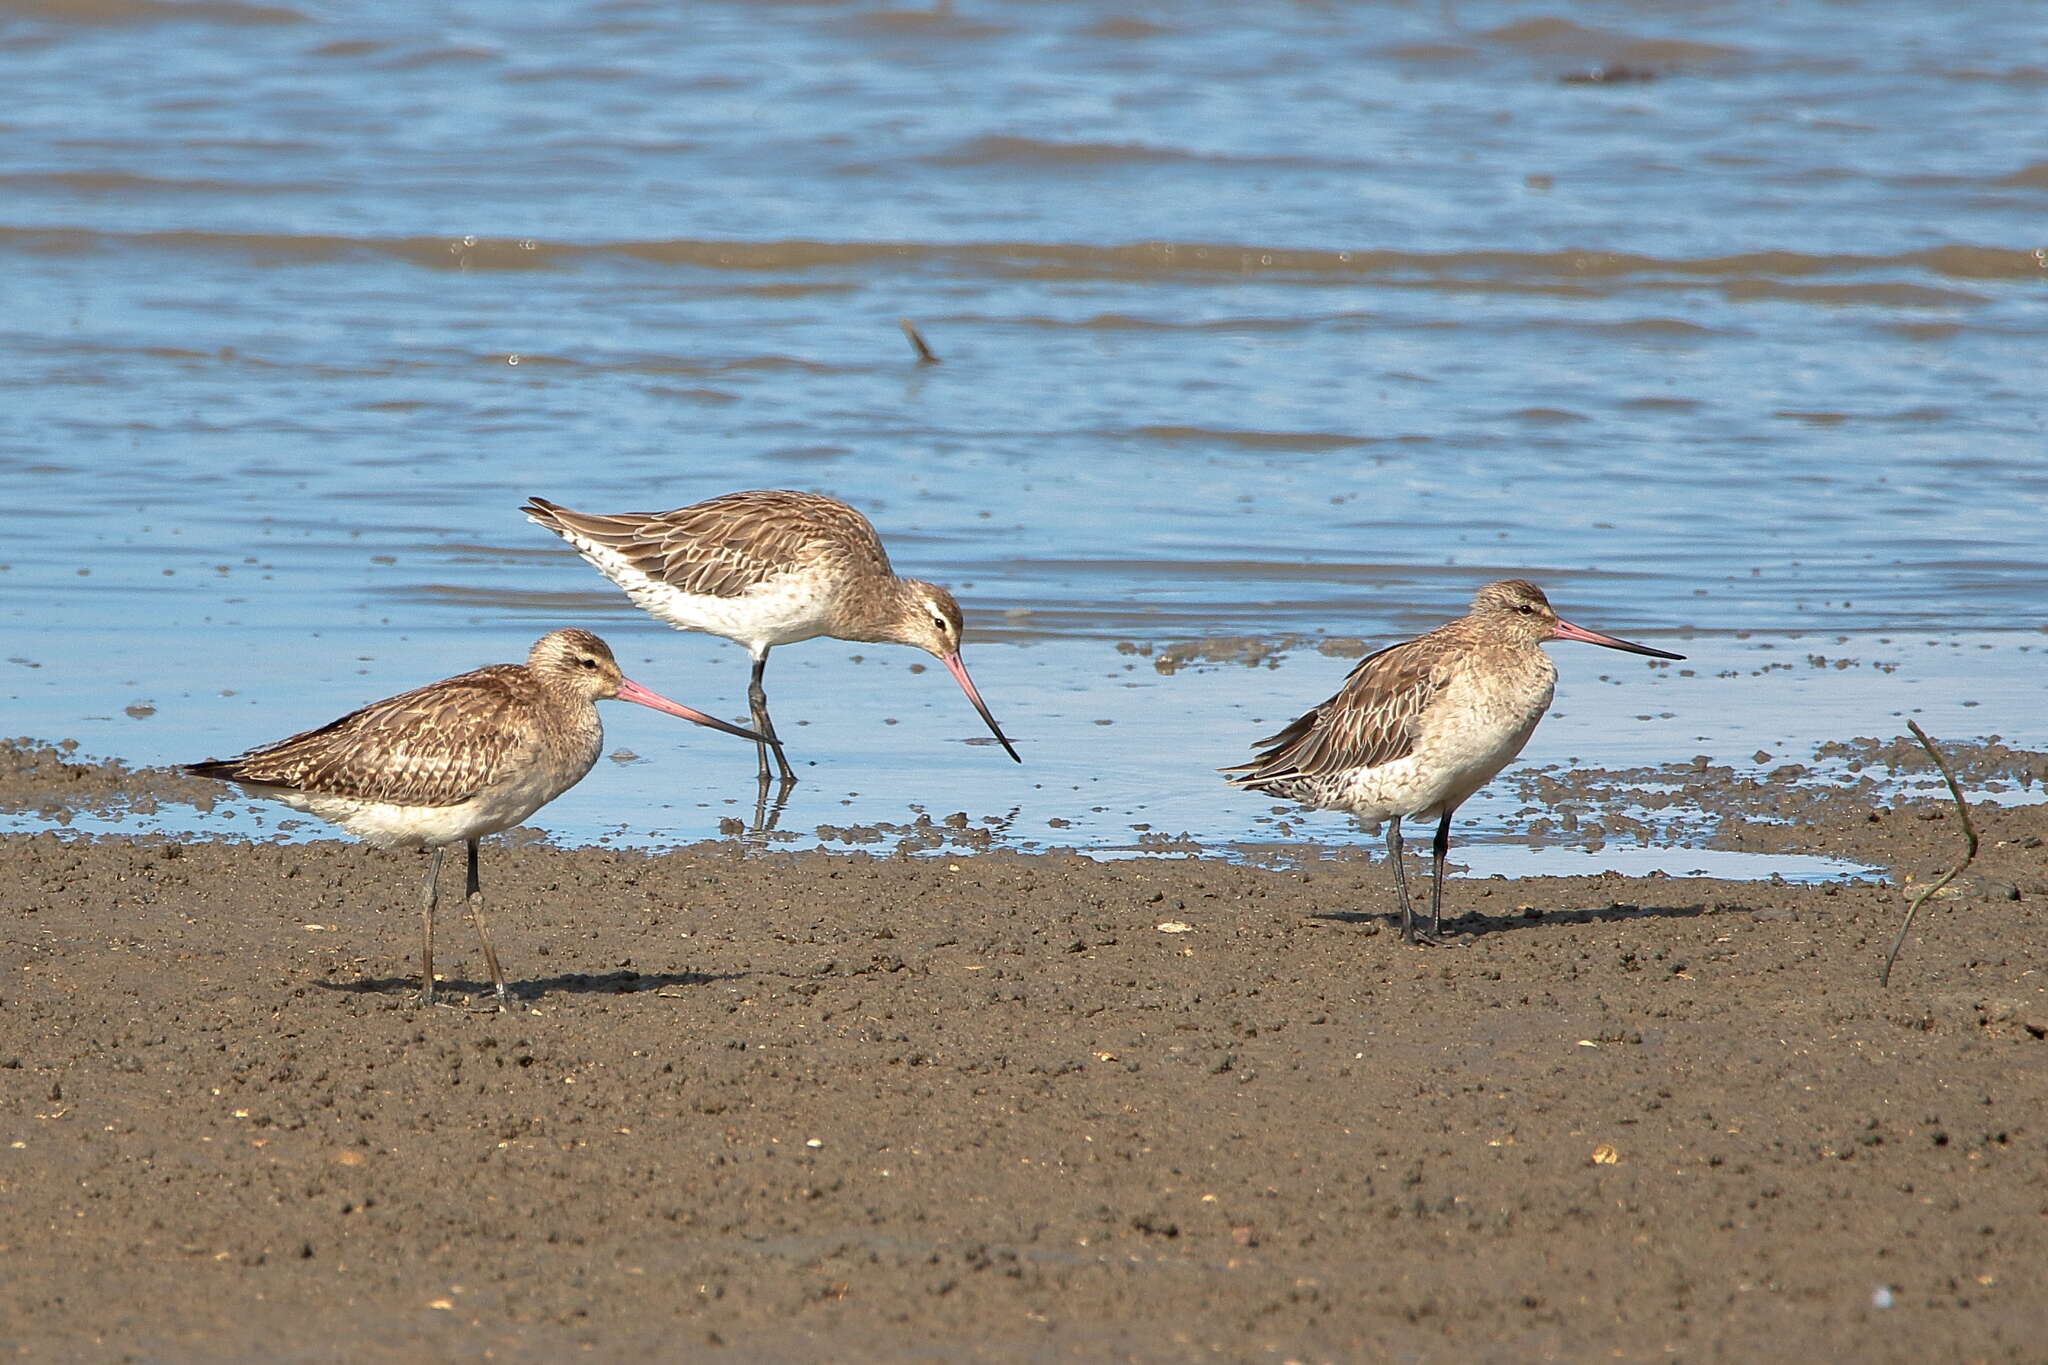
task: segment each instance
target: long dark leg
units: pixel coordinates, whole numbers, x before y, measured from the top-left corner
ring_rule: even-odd
[[[1449,834],[1453,811],[1448,808],[1442,815],[1435,835],[1433,851],[1432,918],[1432,935],[1441,937],[1441,908],[1445,858],[1449,844]]]
[[[795,782],[796,777],[784,754],[768,713],[763,678],[768,649],[764,649],[754,660],[748,693],[754,729],[767,740],[759,745],[759,778],[764,785],[769,779],[769,754],[771,747],[780,772],[781,781],[786,784]]]
[[[438,879],[443,850],[437,846],[433,851],[422,892],[421,903],[422,930],[420,1003],[424,1005],[432,1005],[434,1001],[433,935]]]
[[[469,915],[477,930],[485,958],[501,1008],[509,995],[506,981],[487,931],[483,913],[483,898],[480,885],[479,866],[479,845],[475,838],[467,841],[467,876],[466,893]]]
[[[1411,943],[1416,941],[1404,863],[1400,815],[1390,817],[1387,835],[1389,859],[1395,875],[1402,920],[1402,933],[1405,940]]]

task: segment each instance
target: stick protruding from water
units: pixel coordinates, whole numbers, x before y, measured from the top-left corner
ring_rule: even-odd
[[[907,318],[899,318],[899,325],[916,352],[920,365],[935,365],[941,363],[941,359],[931,348],[915,324]]]
[[[1922,890],[1911,902],[1880,974],[1880,986],[1888,986],[1892,968],[1899,956],[1915,916],[1922,905],[1964,872],[1977,854],[1979,841],[1968,808],[1957,781],[1944,756],[1917,722],[1909,719],[1908,727],[1932,758],[1945,781],[1959,814],[1966,840],[1964,857],[1936,882]]]

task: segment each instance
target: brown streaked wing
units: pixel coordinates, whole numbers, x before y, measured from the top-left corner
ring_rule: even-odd
[[[523,722],[530,711],[532,684],[523,666],[495,665],[373,703],[335,721],[218,764],[209,775],[320,794],[412,806],[441,807],[457,805],[473,797],[501,772],[507,759],[532,741]]]
[[[547,506],[548,518],[619,553],[635,568],[688,594],[734,598],[775,576],[821,561],[860,575],[891,572],[887,555],[872,525],[856,510],[831,498],[789,490],[751,490],[729,494],[667,512],[604,516]]]
[[[1359,661],[1338,693],[1259,745],[1267,746],[1251,761],[1224,770],[1237,785],[1254,786],[1300,778],[1324,777],[1352,769],[1378,767],[1412,753],[1417,718],[1443,686],[1442,655],[1425,637],[1389,646]]]

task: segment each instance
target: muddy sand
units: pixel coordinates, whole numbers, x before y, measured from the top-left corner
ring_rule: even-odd
[[[446,912],[438,962],[454,1004],[414,1004],[418,858],[332,841],[286,846],[36,834],[0,838],[0,1347],[23,1359],[181,1361],[1695,1360],[2048,1360],[2047,807],[1980,808],[1984,850],[1960,894],[1930,903],[1889,990],[1875,976],[1903,909],[1902,881],[1940,873],[1961,841],[1941,801],[1814,803],[1781,842],[1887,864],[1893,881],[1810,886],[1617,876],[1451,882],[1459,947],[1413,949],[1390,930],[1386,871],[1360,853],[1289,871],[1196,860],[753,853],[720,843],[655,854],[494,843],[484,854],[494,933],[520,1001],[506,1014],[462,1007],[484,972],[468,926]],[[184,798],[180,780],[42,754],[5,777],[16,809],[133,787],[137,802]]]

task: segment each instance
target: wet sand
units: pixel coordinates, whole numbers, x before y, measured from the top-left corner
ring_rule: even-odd
[[[438,960],[457,1005],[415,1006],[417,858],[328,841],[287,846],[38,835],[1,838],[0,1342],[24,1359],[195,1360],[1533,1360],[2038,1360],[2048,1321],[2048,994],[2042,990],[2045,807],[1979,808],[1984,850],[1961,894],[1928,906],[1889,991],[1875,977],[1904,905],[1899,881],[1939,874],[1961,843],[1942,801],[1843,801],[1807,806],[1785,841],[1884,861],[1895,884],[1790,885],[1624,877],[1451,881],[1460,947],[1410,949],[1390,929],[1391,883],[1362,853],[1291,871],[1191,860],[743,853],[727,843],[658,854],[498,844],[485,851],[493,930],[520,1003],[508,1014],[460,1007],[484,973],[468,927],[446,912]],[[0,794],[17,807],[136,791],[182,800],[181,779],[16,753]]]

